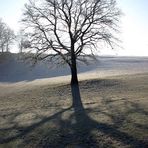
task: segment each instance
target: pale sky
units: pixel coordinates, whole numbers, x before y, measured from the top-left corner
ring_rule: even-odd
[[[137,56],[148,56],[148,0],[117,0],[119,6],[124,14],[122,17],[120,25],[121,27],[121,32],[120,37],[122,41],[121,47],[122,45],[123,49],[117,49],[112,51],[110,50],[103,50],[99,53],[101,54],[105,54],[109,55],[110,54],[114,55],[118,55]],[[20,26],[19,22],[21,18],[22,11],[24,7],[24,3],[28,1],[26,0],[0,0],[0,18],[2,18],[4,22],[8,24],[10,28],[11,28],[16,32],[18,31]]]

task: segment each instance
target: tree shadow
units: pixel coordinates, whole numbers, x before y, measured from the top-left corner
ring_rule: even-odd
[[[2,144],[10,142],[26,135],[40,126],[45,123],[55,118],[56,118],[64,112],[70,109],[72,107],[65,109],[64,109],[47,118],[42,119],[40,122],[30,125],[32,126],[24,127],[20,127],[16,125],[14,125],[14,126],[10,128],[0,129],[0,131],[4,131],[4,132],[13,130],[14,129],[18,130],[19,132],[20,130],[20,133],[10,137],[6,138],[0,138],[0,144]]]
[[[121,99],[127,103],[130,103],[133,108],[124,114],[120,114],[120,119],[119,116],[114,116],[110,113],[107,113],[101,110],[98,110],[98,113],[102,113],[104,115],[110,116],[114,123],[112,124],[99,122],[93,119],[89,115],[89,113],[95,111],[91,109],[85,109],[82,103],[80,93],[79,86],[76,85],[71,87],[73,103],[71,107],[64,109],[58,112],[51,116],[43,118],[40,122],[30,125],[32,126],[23,127],[15,126],[11,128],[5,129],[0,129],[4,131],[10,131],[13,129],[19,130],[19,133],[13,136],[5,138],[0,138],[0,144],[5,144],[14,141],[21,138],[23,142],[18,147],[24,147],[31,144],[31,147],[42,147],[44,148],[49,147],[53,148],[78,147],[83,148],[98,147],[102,148],[107,147],[123,147],[144,148],[148,147],[147,141],[141,140],[127,133],[120,130],[119,128],[122,124],[126,117],[125,116],[129,113],[138,110],[142,114],[148,115],[146,111],[145,111],[137,104],[131,102],[127,102],[125,98]],[[112,106],[109,105],[110,102],[108,98],[103,100],[105,105],[110,109]],[[119,110],[113,109],[118,114]],[[35,142],[35,144],[32,143]],[[118,100],[113,100],[116,101]]]

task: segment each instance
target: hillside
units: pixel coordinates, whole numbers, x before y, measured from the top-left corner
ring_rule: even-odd
[[[27,90],[22,88],[20,83],[15,83],[18,85],[11,87],[16,89],[9,93],[8,92],[10,88],[6,87],[7,93],[0,96],[0,148],[16,148],[14,147],[29,148],[78,148],[147,148],[148,146],[148,106],[147,108],[148,100],[147,98],[148,94],[148,74],[138,74],[135,75],[108,77],[90,80],[80,81],[81,98],[85,109],[84,113],[79,112],[77,113],[71,106],[72,97],[69,83],[57,83],[56,85],[51,82],[43,85],[40,79],[38,86],[33,86],[32,83],[28,82]],[[0,89],[0,93],[4,91]],[[79,114],[79,119],[77,118]]]
[[[72,96],[69,82],[70,78],[69,74],[68,67],[48,68],[48,65],[41,63],[32,68],[19,59],[19,54],[14,54],[6,53],[0,56],[0,148],[13,147],[21,147],[42,148],[46,147],[57,148],[57,147],[64,148],[77,147],[84,148],[96,147],[103,148],[111,147],[118,148],[148,148],[148,129],[147,125],[148,121],[147,115],[148,115],[147,99],[148,93],[148,58],[141,57],[98,57],[98,62],[92,65],[85,66],[83,65],[79,65],[79,74],[81,97],[84,107],[83,112],[81,109],[77,111],[72,106]]]
[[[70,74],[70,70],[68,66],[65,65],[56,67],[51,64],[41,62],[37,64],[36,65],[35,67],[31,67],[28,63],[21,60],[20,61],[19,54],[5,53],[4,54],[0,54],[0,82],[12,82],[27,81],[31,81],[36,79],[49,78],[61,76],[68,75]],[[86,65],[78,64],[78,72],[81,73],[87,73],[88,75],[88,72],[92,74],[93,73],[97,74],[98,76],[105,75],[115,75],[113,74],[119,75],[123,73],[125,74],[134,73],[148,72],[148,58],[140,57],[98,57],[98,61],[97,61],[92,64]]]

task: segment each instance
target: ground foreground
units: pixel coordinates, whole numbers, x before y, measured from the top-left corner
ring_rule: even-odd
[[[93,148],[97,147],[102,148],[111,148],[109,147],[124,148],[144,148],[148,147],[148,73],[143,74],[138,74],[119,76],[106,77],[84,80],[80,81],[80,86],[81,96],[87,117],[80,113],[79,122],[76,118],[76,114],[74,110],[71,106],[71,91],[68,82],[59,81],[61,83],[47,83],[32,85],[35,83],[27,82],[31,84],[23,85],[20,83],[11,85],[7,84],[0,86],[0,148],[14,148],[18,147],[35,148],[76,148]]]

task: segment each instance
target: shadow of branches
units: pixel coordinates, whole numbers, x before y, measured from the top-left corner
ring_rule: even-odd
[[[107,108],[108,112],[98,108],[84,108],[81,99],[80,95],[79,88],[72,88],[72,95],[74,103],[71,107],[62,110],[56,113],[51,116],[42,118],[42,120],[29,126],[25,127],[21,127],[16,125],[11,128],[0,129],[3,132],[14,130],[14,129],[19,131],[18,133],[12,136],[8,137],[2,137],[0,140],[0,144],[6,144],[19,139],[23,140],[19,145],[19,147],[26,147],[30,144],[30,147],[34,147],[45,148],[49,147],[54,148],[76,147],[83,148],[97,147],[101,148],[114,147],[123,147],[144,148],[148,147],[148,141],[139,139],[126,132],[122,131],[120,128],[125,121],[130,123],[127,119],[127,115],[133,112],[137,112],[143,115],[148,115],[147,111],[146,111],[136,103],[131,102],[124,98],[112,100],[103,95],[102,103]],[[102,114],[111,118],[112,123],[108,122],[104,123],[93,119],[89,114],[93,112],[97,112],[97,114]],[[121,99],[127,108],[126,112],[121,112],[120,108],[117,108],[111,104],[114,101],[121,101]],[[140,125],[136,124],[134,125],[140,128]],[[117,86],[117,82],[112,84]],[[103,83],[95,83],[99,85]],[[111,86],[111,82],[110,82],[108,86]],[[146,127],[141,127],[144,128]]]

